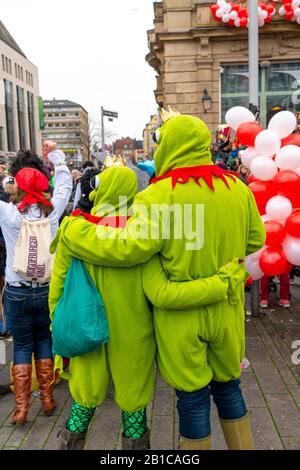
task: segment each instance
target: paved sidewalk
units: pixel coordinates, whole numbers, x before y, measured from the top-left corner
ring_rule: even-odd
[[[293,341],[300,340],[300,279],[297,280],[298,285],[292,288],[293,296],[290,310],[285,310],[276,306],[277,295],[272,293],[270,305],[265,317],[255,319],[246,315],[247,355],[251,365],[242,374],[243,389],[248,407],[251,411],[256,445],[258,449],[300,449],[300,365],[293,365],[291,358]],[[0,449],[29,449],[34,450],[43,449],[52,450],[56,449],[56,436],[58,428],[66,421],[72,401],[65,382],[61,382],[56,388],[55,392],[58,408],[52,417],[46,417],[41,410],[39,398],[33,396],[28,417],[29,421],[21,429],[11,425],[9,419],[14,407],[14,395],[10,394],[0,398]],[[151,445],[153,450],[168,450],[177,448],[178,436],[178,423],[174,392],[157,376],[155,394],[148,410],[148,415],[151,428]],[[96,450],[120,449],[121,425],[120,413],[112,399],[108,399],[97,411],[87,439],[86,448]],[[213,449],[226,449],[214,405],[212,415]],[[0,366],[1,384],[9,380],[9,366]],[[12,351],[12,341],[8,342],[9,356]]]

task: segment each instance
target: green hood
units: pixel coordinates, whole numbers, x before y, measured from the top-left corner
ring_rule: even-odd
[[[205,123],[196,117],[183,115],[174,117],[165,122],[159,130],[160,134],[158,144],[158,148],[154,156],[156,172],[156,176],[160,176],[171,170],[177,168],[212,164],[210,149],[211,139],[211,134]]]
[[[90,200],[93,202],[94,206],[91,212],[93,216],[103,217],[111,214],[120,213],[121,210],[126,211],[127,207],[130,207],[137,192],[138,184],[137,174],[132,170],[126,167],[113,167],[107,169],[98,176],[100,180],[99,187],[90,194]],[[120,203],[119,197],[126,197],[128,202]]]

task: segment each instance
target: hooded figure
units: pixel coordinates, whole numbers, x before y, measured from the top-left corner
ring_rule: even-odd
[[[147,189],[136,196],[131,216],[125,229],[94,226],[80,217],[72,224],[67,219],[63,227],[64,231],[61,241],[67,253],[102,266],[127,267],[148,261],[155,253],[159,253],[162,265],[170,281],[189,281],[212,276],[223,265],[234,258],[242,258],[257,251],[264,245],[265,231],[251,191],[230,172],[213,165],[210,152],[211,136],[208,127],[198,118],[189,116],[170,116],[159,130],[157,151],[154,157],[157,177]],[[252,449],[253,445],[249,416],[240,389],[241,363],[245,350],[244,311],[244,289],[241,284],[235,291],[235,299],[193,308],[186,306],[179,311],[172,308],[154,307],[154,325],[158,350],[157,361],[161,375],[176,390],[178,401],[180,440],[179,449],[209,449],[211,444],[210,411],[210,393],[214,397],[228,447],[232,449]]]
[[[106,396],[109,382],[112,377],[116,402],[123,412],[123,448],[147,448],[149,444],[149,432],[147,428],[145,408],[151,399],[154,385],[154,362],[156,350],[152,312],[144,291],[152,303],[163,308],[193,308],[200,304],[208,304],[220,301],[235,295],[235,290],[244,280],[244,267],[236,260],[221,268],[216,275],[206,279],[183,283],[170,282],[163,270],[159,257],[155,256],[145,265],[122,269],[97,267],[89,263],[86,267],[101,295],[106,309],[110,333],[110,342],[96,351],[71,359],[68,375],[70,390],[75,402],[72,408],[71,415],[59,437],[59,448],[78,448],[83,446],[87,428],[97,406],[103,402]],[[83,217],[93,223],[108,227],[125,227],[127,222],[127,210],[131,205],[137,190],[137,176],[133,171],[125,167],[114,167],[106,170],[96,178],[96,189],[89,195],[94,205],[90,215],[77,210],[69,220],[71,225],[77,223],[77,217]],[[64,290],[64,280],[71,262],[71,256],[67,255],[63,245],[58,240],[64,236],[64,227],[62,227],[51,249],[57,248],[50,290],[50,309],[52,319],[55,314],[55,308]],[[57,367],[62,369],[62,358],[56,358]]]

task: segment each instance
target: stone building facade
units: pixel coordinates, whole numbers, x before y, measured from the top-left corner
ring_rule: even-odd
[[[148,31],[148,43],[150,51],[146,58],[147,62],[154,68],[157,74],[157,87],[155,93],[157,104],[165,106],[170,105],[176,107],[180,112],[198,116],[206,121],[212,132],[216,131],[219,124],[223,124],[226,110],[235,105],[249,106],[248,87],[249,83],[248,62],[248,29],[231,27],[214,20],[209,7],[213,2],[202,0],[164,0],[154,3],[154,29]],[[298,114],[300,120],[300,24],[289,22],[276,14],[271,22],[260,29],[260,108],[261,122],[265,125],[274,113],[281,109],[288,109]],[[205,113],[203,101],[205,95],[207,99]],[[282,3],[277,3],[278,9]]]
[[[38,71],[37,67],[30,62],[20,47],[15,41],[2,22],[0,20],[0,158],[4,161],[9,161],[15,157],[16,153],[19,149],[31,149],[38,154],[42,155],[42,148],[39,113],[39,84]]]

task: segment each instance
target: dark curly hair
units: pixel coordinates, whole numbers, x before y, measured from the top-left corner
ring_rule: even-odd
[[[93,203],[89,201],[89,195],[93,189],[91,185],[91,181],[94,177],[100,173],[100,170],[95,169],[91,168],[88,168],[83,175],[80,180],[81,188],[81,197],[77,205],[83,212],[90,213],[91,210],[93,206]]]
[[[40,158],[34,153],[31,150],[25,151],[20,150],[18,153],[16,158],[10,167],[9,172],[14,178],[18,172],[22,169],[27,167],[36,169],[45,175],[49,180],[49,173],[43,162],[41,158]]]

